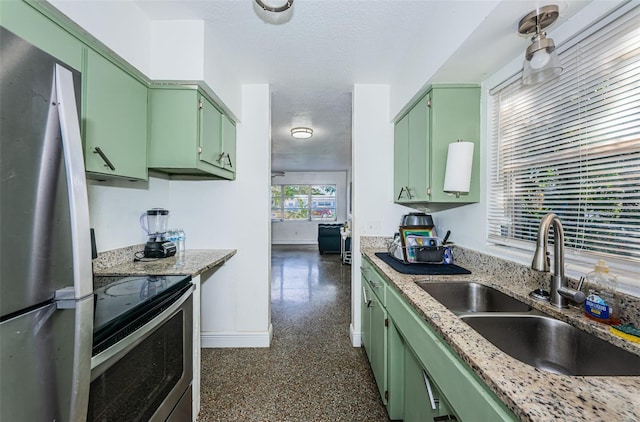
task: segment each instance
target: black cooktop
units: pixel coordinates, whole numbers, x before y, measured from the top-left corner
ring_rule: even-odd
[[[138,320],[151,309],[156,308],[173,296],[179,295],[191,285],[191,275],[169,275],[167,276],[130,276],[94,277],[94,297],[95,301],[94,320],[94,355],[98,345],[116,332]]]

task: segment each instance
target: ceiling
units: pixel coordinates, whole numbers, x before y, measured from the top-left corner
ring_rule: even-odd
[[[446,52],[449,58],[430,81],[451,82],[480,82],[522,53],[528,42],[517,35],[517,24],[520,18],[535,8],[539,2],[532,0],[374,0],[295,0],[292,8],[280,14],[265,12],[251,0],[133,0],[153,20],[204,20],[206,31],[219,41],[223,60],[231,65],[242,83],[269,83],[271,93],[272,171],[337,171],[351,169],[351,105],[353,84],[395,84],[403,66],[412,63],[412,56],[442,56],[441,37],[453,36],[460,31],[470,32],[468,20],[476,20],[471,34],[455,52]],[[560,22],[569,18],[590,1],[559,1],[561,15]],[[315,131],[308,141],[291,138],[290,129],[296,126],[309,126]],[[285,0],[265,0],[266,4],[279,5]]]

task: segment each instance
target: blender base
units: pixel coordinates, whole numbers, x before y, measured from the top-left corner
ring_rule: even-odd
[[[160,258],[169,257],[175,255],[177,250],[176,246],[173,242],[167,241],[148,241],[145,246],[144,251],[144,258]]]

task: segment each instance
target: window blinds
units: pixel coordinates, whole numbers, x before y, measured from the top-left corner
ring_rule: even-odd
[[[559,56],[564,69],[559,78],[540,85],[525,86],[518,80],[503,87],[493,95],[493,126],[490,171],[489,218],[489,241],[495,244],[528,246],[535,241],[540,220],[547,212],[555,212],[564,224],[566,248],[640,262],[640,6],[637,6],[563,51]]]

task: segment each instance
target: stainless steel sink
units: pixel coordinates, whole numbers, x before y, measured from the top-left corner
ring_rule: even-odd
[[[475,282],[440,282],[436,283],[422,282],[416,282],[420,287],[445,306],[452,311],[456,313],[479,312],[527,312],[531,310],[530,306],[495,289]]]
[[[469,314],[461,316],[462,320],[468,324],[502,351],[520,361],[545,371],[559,374],[593,376],[640,376],[640,356],[628,352],[566,323],[545,315],[522,314],[502,315],[477,315]]]

